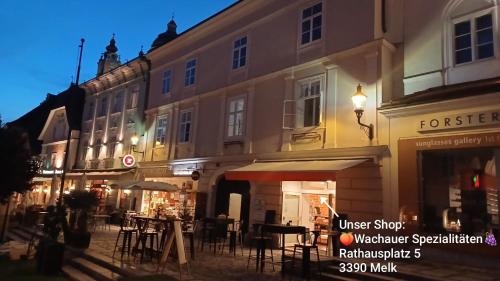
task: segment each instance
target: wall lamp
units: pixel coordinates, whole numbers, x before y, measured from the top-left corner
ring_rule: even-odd
[[[131,149],[133,152],[142,154],[142,155],[144,159],[144,151],[139,151],[136,149],[139,142],[139,137],[135,132],[131,137],[130,141],[131,143]]]
[[[374,128],[373,124],[369,124],[369,125],[363,123],[362,124],[360,120],[364,112],[364,111],[366,104],[367,97],[362,91],[362,85],[358,84],[356,93],[352,96],[352,100],[354,107],[354,111],[356,115],[358,123],[365,132],[370,140],[372,140],[374,135]]]

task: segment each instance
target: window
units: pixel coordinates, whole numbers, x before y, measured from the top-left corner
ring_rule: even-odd
[[[179,142],[182,143],[189,142],[190,138],[190,133],[192,116],[192,112],[190,111],[182,111],[180,115],[180,119],[179,136]]]
[[[162,91],[162,94],[166,94],[170,93],[171,83],[171,72],[172,71],[168,70],[163,73]]]
[[[99,116],[105,116],[107,113],[107,97],[104,97],[103,99],[102,97],[100,110],[99,112]]]
[[[296,127],[302,127],[319,126],[321,121],[320,122],[321,114],[321,102],[323,86],[321,77],[317,77],[305,80],[299,82],[297,95],[296,102]]]
[[[123,107],[123,95],[121,92],[117,94],[114,99],[113,110],[112,112],[114,113],[121,112]]]
[[[107,157],[110,158],[114,158],[116,146],[116,142],[117,142],[116,136],[112,136],[108,141],[107,150]]]
[[[185,83],[185,86],[193,85],[195,83],[196,65],[196,59],[192,59],[186,63]]]
[[[93,118],[94,110],[94,102],[90,102],[88,107],[87,109],[86,120],[91,120]]]
[[[322,33],[322,3],[319,3],[302,11],[301,32],[301,45],[304,45],[319,39],[321,39]]]
[[[97,139],[94,146],[93,153],[94,153],[93,157],[94,159],[98,159],[101,151],[102,146],[102,142],[101,139]]]
[[[51,156],[50,165],[51,168],[55,168],[56,164],[56,160],[57,156],[56,152],[52,152]]]
[[[493,57],[494,55],[493,30],[493,22],[491,13],[454,23],[454,47],[455,63],[460,64],[486,58]]]
[[[86,159],[88,148],[88,141],[84,141],[83,144],[81,156],[81,160],[84,161]]]
[[[234,42],[233,55],[233,59],[232,68],[235,69],[242,67],[246,65],[247,42],[247,37],[246,36],[239,39]]]
[[[155,145],[156,146],[161,146],[165,144],[167,130],[168,122],[167,116],[159,116],[157,120],[156,126]]]
[[[244,115],[245,107],[245,103],[244,98],[238,98],[229,101],[228,119],[227,128],[227,136],[229,137],[242,136],[243,134]]]
[[[134,86],[133,86],[128,95],[127,108],[130,109],[136,108],[138,105],[139,87],[140,86],[136,85]]]

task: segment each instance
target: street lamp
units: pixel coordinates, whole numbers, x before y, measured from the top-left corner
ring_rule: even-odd
[[[131,149],[133,152],[142,154],[142,155],[144,159],[144,151],[140,151],[136,150],[139,140],[139,136],[135,133],[131,136],[130,140],[131,144]]]
[[[373,132],[374,128],[373,124],[369,124],[369,125],[363,123],[362,124],[360,120],[364,112],[364,111],[366,104],[367,97],[362,91],[362,85],[358,84],[356,93],[352,96],[352,100],[354,107],[354,111],[356,115],[358,123],[362,128],[366,128],[364,130],[370,140],[374,139],[373,138]]]

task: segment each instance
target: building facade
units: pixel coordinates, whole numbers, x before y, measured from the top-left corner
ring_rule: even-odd
[[[82,187],[97,191],[101,198],[100,209],[112,209],[116,208],[131,209],[140,195],[137,191],[122,192],[118,189],[112,189],[111,184],[119,181],[132,180],[135,176],[135,166],[130,166],[123,164],[123,156],[128,155],[139,155],[133,151],[139,151],[141,147],[135,147],[132,143],[133,139],[143,134],[144,130],[143,113],[149,79],[149,63],[141,51],[137,58],[122,64],[119,59],[116,43],[113,37],[99,61],[98,66],[97,76],[79,85],[85,90],[86,99],[82,119],[82,130],[76,169],[72,170],[67,176],[80,179]]]
[[[381,1],[295,1],[291,3],[279,1],[240,1],[179,35],[176,39],[152,48],[146,55],[152,62],[150,91],[146,112],[144,144],[145,156],[140,165],[145,177],[168,182],[182,182],[197,191],[196,208],[198,217],[226,214],[243,220],[246,226],[256,222],[270,221],[305,225],[311,228],[327,228],[332,215],[321,201],[326,199],[328,203],[355,220],[371,220],[389,215],[390,208],[385,209],[387,191],[382,179],[382,163],[389,163],[387,134],[381,134],[380,116],[376,110],[391,92],[393,83],[391,73],[394,46],[382,37]],[[360,121],[374,124],[374,138],[370,139],[358,126],[351,99],[359,83],[367,97],[366,108]],[[195,171],[202,176],[194,182],[188,177]],[[358,16],[352,17],[348,11],[356,11]]]
[[[68,89],[56,95],[48,94],[46,99],[38,106],[20,118],[10,123],[9,126],[16,126],[21,128],[26,131],[30,140],[32,153],[38,157],[41,162],[41,167],[39,173],[33,180],[34,185],[31,191],[26,194],[23,198],[23,206],[36,205],[43,207],[49,205],[54,205],[59,197],[61,183],[61,179],[66,153],[68,153],[65,169],[69,170],[74,167],[78,152],[77,150],[80,134],[82,113],[85,95],[83,90],[79,87],[72,84]],[[70,179],[66,179],[64,186],[66,192],[75,187],[76,182]],[[67,147],[68,140],[70,143]]]
[[[395,71],[401,76],[400,91],[389,101],[384,102],[379,110],[388,121],[391,157],[390,174],[384,175],[390,183],[390,192],[397,195],[393,200],[393,213],[398,210],[400,217],[416,230],[428,233],[456,233],[483,236],[488,233],[500,234],[499,207],[500,186],[498,180],[500,123],[498,118],[499,110],[499,82],[500,73],[498,31],[498,1],[405,1],[403,5],[396,3],[390,7],[401,27],[396,37],[405,44],[394,43],[397,55]],[[499,257],[499,252],[495,248],[476,244],[452,248],[455,252],[480,253],[484,256]]]

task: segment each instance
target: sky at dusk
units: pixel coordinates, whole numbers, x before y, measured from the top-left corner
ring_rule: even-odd
[[[98,59],[114,33],[122,63],[137,56],[142,44],[146,52],[158,34],[165,31],[168,22],[174,13],[178,34],[235,2],[235,0],[218,0],[214,1],[200,0],[178,1],[168,0],[113,0],[109,1],[95,0],[32,0],[28,1],[2,0],[0,4],[0,80],[2,100],[0,104],[0,114],[4,122],[12,121],[21,116],[42,102],[48,93],[56,94],[66,89],[75,77],[80,38],[85,38],[80,83],[95,77]]]

